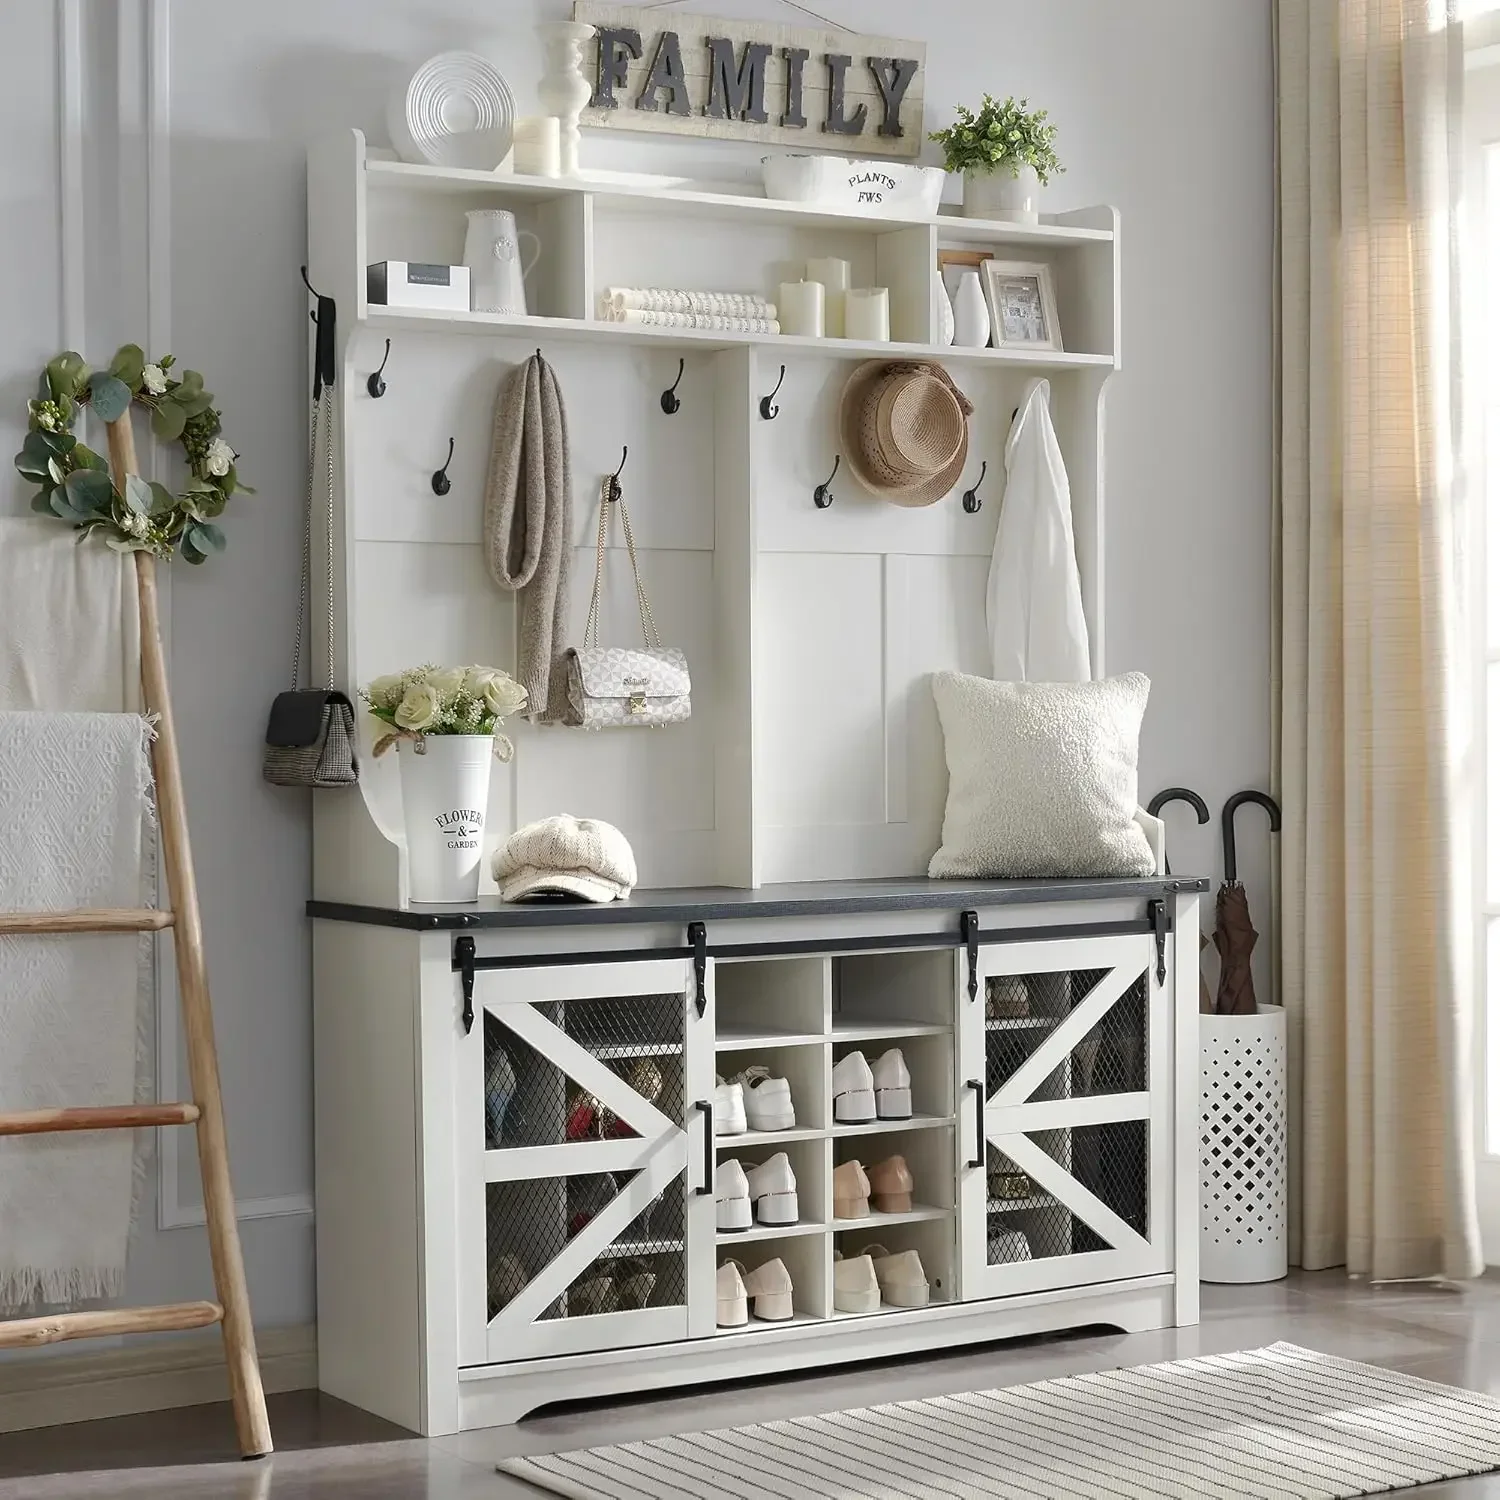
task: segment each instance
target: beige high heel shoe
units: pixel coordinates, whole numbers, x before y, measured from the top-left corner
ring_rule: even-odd
[[[833,1193],[834,1215],[835,1219],[851,1219],[867,1217],[869,1212],[870,1181],[858,1159],[840,1164],[833,1172]]]
[[[912,1204],[913,1177],[903,1157],[895,1154],[871,1168],[868,1175],[874,1208],[879,1212],[894,1214],[911,1212]]]

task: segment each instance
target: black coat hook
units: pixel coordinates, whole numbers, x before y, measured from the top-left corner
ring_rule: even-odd
[[[773,401],[780,389],[786,375],[786,366],[782,363],[778,379],[771,393],[762,397],[759,403],[759,412],[763,420],[769,421],[774,420],[779,413],[779,406],[773,405]]]
[[[448,454],[442,467],[433,473],[431,480],[431,486],[435,494],[442,496],[448,494],[451,489],[451,482],[448,476],[447,472],[452,460],[454,449],[454,439],[450,437]]]
[[[987,460],[982,461],[980,475],[972,487],[962,493],[962,505],[965,512],[971,514],[977,513],[981,508],[982,502],[977,492],[987,472]]]
[[[622,472],[628,457],[628,445],[624,445],[622,449],[621,463],[613,474],[607,477],[605,484],[605,499],[609,502],[615,502],[620,500],[622,493],[619,477]]]
[[[1208,823],[1211,815],[1207,803],[1200,795],[1188,788],[1182,787],[1169,787],[1155,795],[1147,805],[1146,811],[1153,817],[1160,817],[1163,808],[1174,801],[1186,802],[1194,809],[1197,823],[1201,826]],[[1172,874],[1169,858],[1166,862],[1165,874]]]
[[[330,388],[334,385],[336,373],[335,335],[336,307],[334,299],[318,294],[311,284],[306,264],[299,267],[301,278],[309,293],[315,297],[317,307],[310,315],[317,329],[315,341],[313,399],[318,400],[325,386]]]
[[[1247,803],[1253,803],[1264,808],[1269,816],[1271,833],[1279,833],[1281,828],[1281,814],[1279,806],[1270,796],[1259,791],[1249,790],[1234,794],[1226,801],[1221,815],[1222,833],[1224,849],[1224,872],[1226,884],[1238,884],[1234,821],[1235,815],[1239,807]]]
[[[685,369],[685,358],[680,358],[677,376],[671,387],[663,391],[660,400],[661,407],[664,413],[670,415],[674,414],[680,409],[681,401],[675,393],[683,377]]]
[[[836,454],[834,466],[827,481],[815,488],[813,495],[813,502],[818,509],[825,509],[832,505],[834,497],[831,487],[832,482],[838,471],[841,459],[841,455]]]
[[[391,341],[388,337],[385,342],[385,351],[379,368],[368,377],[367,384],[367,391],[372,398],[378,399],[386,393],[387,385],[383,378],[383,372],[389,357],[391,346]]]

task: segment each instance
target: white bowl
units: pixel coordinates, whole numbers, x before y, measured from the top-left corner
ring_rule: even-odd
[[[488,60],[474,53],[448,52],[426,60],[390,97],[386,118],[392,141],[399,155],[408,162],[491,171],[498,167],[511,148],[515,115],[514,99],[506,80]]]
[[[767,198],[855,209],[876,216],[931,217],[937,213],[946,174],[942,168],[799,153],[787,153],[762,157],[763,181]]]

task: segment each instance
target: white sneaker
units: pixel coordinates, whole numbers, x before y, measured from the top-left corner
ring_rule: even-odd
[[[988,1265],[1030,1261],[1032,1257],[1028,1239],[1024,1232],[1017,1230],[1003,1229],[991,1233],[988,1243]]]
[[[794,1224],[798,1218],[798,1201],[795,1177],[786,1152],[778,1152],[762,1164],[751,1168],[748,1174],[748,1197],[754,1204],[758,1222],[769,1225]]]
[[[747,1289],[738,1262],[728,1260],[719,1266],[716,1275],[716,1324],[720,1327],[737,1327],[745,1325],[748,1321]]]
[[[911,1078],[900,1048],[891,1048],[876,1060],[872,1070],[875,1106],[878,1117],[882,1119],[910,1119],[912,1115],[911,1092]]]
[[[836,1258],[834,1265],[834,1306],[837,1311],[849,1313],[873,1313],[880,1310],[881,1294],[871,1257],[865,1253],[850,1259]]]
[[[929,1301],[929,1285],[918,1252],[911,1250],[892,1254],[879,1244],[865,1247],[865,1254],[871,1258],[881,1296],[885,1303],[897,1307],[926,1307]]]
[[[753,1300],[753,1314],[758,1319],[769,1321],[787,1321],[793,1317],[793,1285],[789,1272],[781,1260],[777,1258],[766,1262],[744,1278],[744,1290]]]
[[[746,1172],[738,1160],[729,1158],[718,1165],[715,1176],[716,1219],[718,1231],[740,1231],[750,1229],[752,1221],[750,1189]]]
[[[790,1130],[795,1127],[795,1115],[790,1086],[786,1079],[772,1076],[769,1069],[763,1066],[752,1066],[739,1075],[729,1087],[742,1089],[743,1095],[743,1111],[751,1130],[766,1131]]]
[[[843,1057],[835,1066],[832,1073],[832,1085],[835,1121],[842,1123],[862,1123],[876,1119],[875,1083],[872,1072],[862,1052],[857,1050]]]
[[[739,1081],[727,1083],[719,1076],[716,1081],[713,1109],[715,1135],[737,1135],[746,1133],[747,1122],[744,1091]]]

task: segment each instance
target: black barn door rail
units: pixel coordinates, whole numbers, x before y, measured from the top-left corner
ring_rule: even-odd
[[[1166,983],[1166,938],[1174,926],[1169,902],[1152,900],[1140,918],[1105,922],[1056,924],[1032,927],[980,928],[977,911],[962,912],[958,930],[755,942],[710,943],[704,922],[688,923],[684,946],[557,952],[477,955],[475,939],[467,933],[454,938],[452,971],[461,976],[465,1033],[472,1029],[474,976],[477,972],[661,959],[692,959],[695,1003],[700,1018],[706,1007],[707,958],[727,959],[951,948],[964,948],[967,961],[967,993],[971,1002],[978,998],[979,947],[987,944],[1036,942],[1127,935],[1149,935],[1155,939],[1158,983]]]

